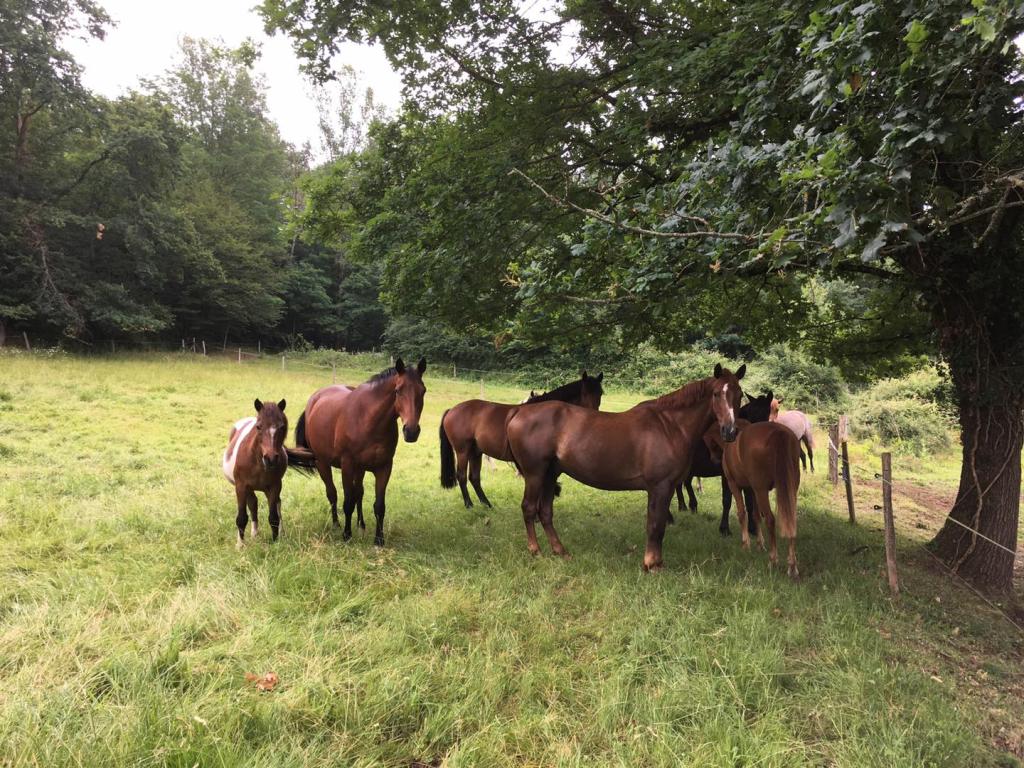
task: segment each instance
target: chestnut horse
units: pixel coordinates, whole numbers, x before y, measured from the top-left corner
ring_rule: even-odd
[[[397,420],[401,418],[406,442],[416,442],[420,432],[419,423],[426,389],[422,381],[427,362],[422,358],[415,368],[406,367],[400,357],[393,368],[384,371],[355,388],[339,385],[325,387],[312,394],[296,426],[295,444],[312,452],[330,504],[333,524],[338,527],[337,494],[331,467],[341,468],[345,522],[343,537],[350,540],[352,511],[358,506],[360,527],[365,528],[361,511],[364,474],[371,471],[375,477],[375,495],[374,510],[376,521],[374,542],[378,547],[384,544],[385,491],[389,481],[398,440]]]
[[[483,454],[505,461],[511,461],[506,432],[506,423],[523,404],[557,401],[566,402],[595,410],[599,410],[602,394],[603,372],[592,378],[583,370],[580,379],[539,395],[532,393],[521,405],[507,405],[476,399],[463,402],[446,411],[442,416],[440,428],[441,486],[446,489],[453,488],[458,480],[466,509],[473,506],[467,487],[467,475],[480,502],[489,507],[493,506],[482,489],[480,475]]]
[[[606,490],[646,490],[648,495],[647,514],[647,539],[643,566],[646,571],[662,567],[662,545],[673,489],[689,472],[694,445],[716,421],[725,441],[735,439],[735,414],[739,409],[742,393],[739,382],[745,372],[745,364],[734,374],[717,364],[713,377],[690,383],[672,393],[620,413],[593,411],[563,403],[552,402],[523,407],[511,417],[506,430],[512,455],[526,482],[522,505],[529,552],[540,552],[534,527],[539,516],[554,554],[567,555],[553,525],[553,502],[557,478],[563,472],[588,486]]]
[[[807,458],[801,446],[800,451],[800,462],[802,467],[806,472],[807,466],[807,459],[809,458],[811,472],[814,473],[813,457],[814,439],[812,426],[809,418],[800,410],[788,410],[780,413],[779,406],[782,402],[782,398],[772,400],[770,421],[782,424],[789,428],[797,438],[799,442],[807,447]]]
[[[288,465],[288,456],[283,444],[288,430],[288,423],[284,413],[287,402],[283,399],[275,404],[271,402],[265,404],[256,398],[254,405],[257,415],[244,418],[236,422],[230,432],[228,445],[222,457],[222,469],[226,479],[235,486],[237,505],[236,527],[238,531],[237,546],[243,546],[248,513],[252,521],[252,536],[258,536],[258,509],[257,490],[265,494],[269,507],[269,517],[273,541],[278,539],[280,528],[280,504],[281,482]]]
[[[732,442],[726,444],[714,430],[708,430],[704,438],[713,454],[721,456],[724,475],[736,502],[743,548],[749,550],[750,542],[746,526],[746,509],[742,490],[752,491],[756,501],[755,511],[766,523],[770,540],[770,563],[775,566],[778,560],[775,525],[776,519],[769,504],[769,491],[776,491],[776,508],[780,535],[788,539],[788,575],[795,580],[799,578],[795,545],[797,528],[796,515],[797,495],[800,483],[799,444],[791,430],[775,421],[752,424],[740,421],[737,425],[740,435]],[[764,549],[763,534],[759,530],[757,539]]]
[[[693,477],[703,478],[722,477],[722,514],[719,529],[722,536],[731,535],[729,524],[729,515],[731,510],[732,494],[724,477],[721,462],[713,458],[707,446],[702,439],[695,445],[690,473],[676,489],[679,511],[683,510],[683,496],[682,492],[684,485],[688,495],[690,512],[696,513],[698,506],[692,486]],[[769,420],[771,404],[774,400],[774,394],[770,391],[760,397],[752,398],[740,408],[737,417],[751,423],[761,423]],[[748,530],[751,535],[757,535],[756,515],[750,514],[748,518]],[[747,506],[753,509],[753,496],[747,495]]]

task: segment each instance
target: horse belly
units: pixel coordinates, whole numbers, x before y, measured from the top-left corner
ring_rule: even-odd
[[[644,473],[637,456],[636,448],[628,435],[621,435],[615,440],[596,438],[568,431],[561,436],[557,453],[558,469],[577,481],[602,490],[640,490],[646,488]]]

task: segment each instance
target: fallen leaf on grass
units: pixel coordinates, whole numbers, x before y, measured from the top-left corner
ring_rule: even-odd
[[[261,676],[250,673],[245,673],[245,678],[247,682],[254,683],[257,689],[261,691],[267,692],[271,691],[275,688],[279,681],[277,674],[273,672],[268,672]]]

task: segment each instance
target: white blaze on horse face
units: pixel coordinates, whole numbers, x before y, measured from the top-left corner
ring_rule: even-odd
[[[724,384],[722,391],[722,395],[727,405],[728,420],[729,418],[728,426],[733,426],[735,423],[734,409],[729,402],[728,397],[728,384]]]
[[[234,434],[230,441],[228,446],[223,455],[222,462],[222,470],[228,482],[234,484],[234,472],[239,448],[241,444],[251,432],[256,423],[256,417],[247,417],[236,422],[234,426]]]

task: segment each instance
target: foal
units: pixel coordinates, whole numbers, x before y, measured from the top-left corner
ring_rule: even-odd
[[[799,447],[797,439],[789,429],[775,422],[750,423],[738,421],[739,436],[732,443],[725,443],[716,429],[709,429],[705,434],[705,441],[714,456],[720,456],[725,477],[736,503],[743,548],[749,550],[750,542],[746,522],[747,514],[743,491],[753,491],[757,508],[751,514],[759,514],[768,526],[770,544],[770,560],[773,566],[778,561],[775,525],[776,520],[769,503],[769,491],[776,490],[776,511],[778,515],[779,533],[788,540],[788,574],[795,580],[799,578],[795,546],[796,530],[796,502],[800,482]],[[763,550],[763,536],[759,525],[758,540]]]
[[[254,402],[257,415],[244,418],[235,423],[229,435],[229,442],[222,459],[222,468],[226,479],[235,486],[237,505],[236,523],[238,531],[237,546],[243,546],[248,512],[252,520],[252,536],[258,536],[258,505],[256,491],[264,492],[269,506],[269,517],[273,541],[278,539],[280,528],[280,504],[281,482],[288,465],[288,457],[283,444],[288,431],[288,422],[284,414],[286,400],[264,404],[257,398]]]

